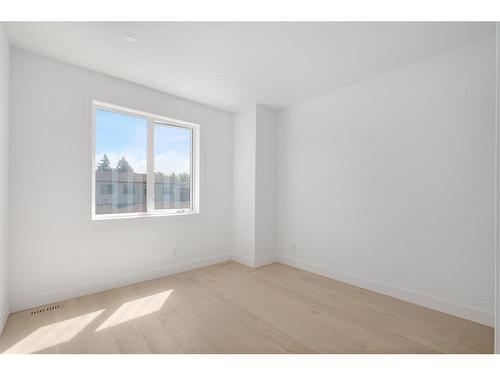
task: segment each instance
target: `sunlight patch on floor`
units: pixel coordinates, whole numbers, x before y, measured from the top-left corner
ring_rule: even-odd
[[[163,306],[172,292],[173,290],[166,291],[141,298],[125,303],[118,308],[114,313],[96,329],[96,332],[146,315],[159,311]]]
[[[71,340],[76,336],[87,326],[101,314],[106,310],[99,310],[90,313],[44,326],[37,329],[10,347],[5,353],[34,353]]]

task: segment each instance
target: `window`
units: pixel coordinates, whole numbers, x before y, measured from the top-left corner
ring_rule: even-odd
[[[93,175],[93,219],[106,218],[185,214],[198,213],[198,161],[199,129],[198,125],[98,102],[93,102],[94,130]]]
[[[154,205],[155,209],[189,209],[191,206],[191,161],[192,129],[191,129],[159,123],[154,123],[154,136],[155,196]]]
[[[136,184],[132,183],[127,183],[123,185],[123,194],[136,194],[137,189],[136,188]],[[146,191],[146,189],[143,190]]]
[[[100,189],[100,193],[103,194],[112,194],[113,192],[113,185],[109,184],[103,184],[101,180]]]

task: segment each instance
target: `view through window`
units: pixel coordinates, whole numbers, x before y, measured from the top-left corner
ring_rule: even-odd
[[[155,123],[154,146],[155,188],[154,196],[155,200],[154,205],[155,209],[185,209],[190,208],[191,202],[191,136],[192,130],[180,127]]]
[[[94,212],[96,216],[101,215],[173,212],[185,212],[193,209],[193,186],[192,182],[193,160],[193,144],[194,128],[161,121],[153,117],[142,116],[106,108],[95,107],[95,161]],[[148,190],[148,183],[152,186]]]

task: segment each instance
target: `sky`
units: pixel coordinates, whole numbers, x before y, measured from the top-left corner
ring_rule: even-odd
[[[96,163],[100,162],[105,152],[110,160],[112,168],[118,161],[124,155],[136,173],[146,173],[147,120],[142,118],[120,114],[100,109],[96,109]],[[178,173],[190,173],[190,156],[191,152],[190,143],[190,130],[178,127],[161,125],[155,125],[155,139],[154,144],[155,154],[154,158],[155,172],[161,172],[165,174]]]

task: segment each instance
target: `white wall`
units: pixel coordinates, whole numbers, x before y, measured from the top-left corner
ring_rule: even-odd
[[[277,115],[275,111],[262,105],[257,105],[256,112],[256,183],[256,193],[255,202],[256,220],[255,225],[256,231],[255,260],[257,266],[268,263],[274,260],[276,251],[276,171],[275,165],[276,153],[276,129]]]
[[[17,310],[140,280],[152,278],[187,268],[229,259],[231,250],[232,196],[232,115],[215,109],[93,72],[13,49],[11,53],[11,119],[12,123],[11,166],[11,238],[10,283],[12,310]],[[201,124],[202,170],[202,216],[198,218],[173,218],[165,217],[91,221],[91,132],[89,99],[93,97],[128,107]]]
[[[234,256],[236,260],[252,267],[255,256],[255,179],[256,157],[256,106],[252,105],[235,114],[234,118],[233,141],[233,233],[232,239]]]
[[[494,294],[494,167],[495,40],[488,38],[444,53],[290,108],[281,114],[278,132],[278,256],[282,261],[388,294],[488,324],[493,324]]]
[[[9,180],[8,178],[9,170],[9,83],[10,49],[6,34],[4,30],[4,26],[0,23],[0,169],[2,176],[0,179],[0,335],[8,316],[9,308],[8,292],[7,283],[8,283],[7,270],[8,223]]]
[[[233,206],[233,252],[235,260],[251,267],[257,267],[275,261],[276,182],[275,168],[276,140],[275,136],[277,116],[275,111],[262,105],[254,104],[235,114],[234,119]]]
[[[495,283],[496,286],[495,293],[495,353],[500,354],[500,274],[500,212],[500,152],[499,148],[500,144],[500,118],[498,110],[500,107],[500,91],[499,87],[500,83],[500,62],[498,58],[500,51],[500,23],[496,22],[496,52],[497,56],[496,61],[496,69],[497,73],[496,80],[497,103],[496,120],[496,170],[496,231],[496,270],[495,274],[496,278]]]

